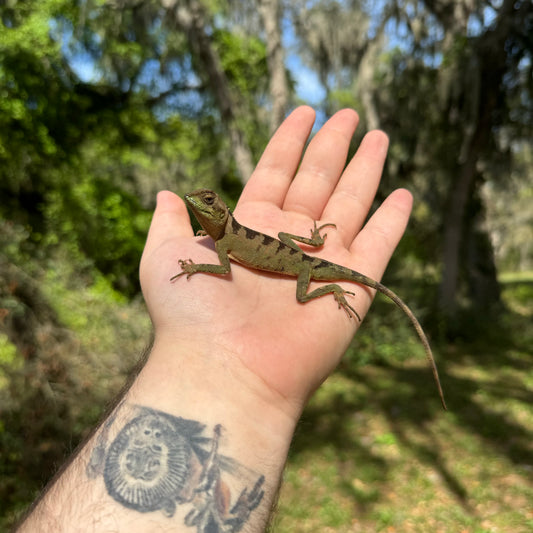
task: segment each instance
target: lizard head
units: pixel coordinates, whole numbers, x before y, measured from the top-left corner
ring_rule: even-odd
[[[206,189],[200,189],[185,195],[185,200],[205,232],[215,240],[223,236],[228,218],[230,213],[229,209],[220,197],[213,191]]]

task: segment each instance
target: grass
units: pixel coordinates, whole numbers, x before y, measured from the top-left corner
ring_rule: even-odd
[[[272,532],[352,532],[523,533],[533,530],[533,323],[533,286],[515,283],[507,285],[503,296],[513,311],[496,327],[489,327],[482,338],[468,344],[450,345],[438,352],[442,379],[450,409],[442,412],[431,378],[422,358],[391,364],[341,367],[319,390],[304,413],[294,440],[281,491],[277,514]]]
[[[271,530],[275,533],[337,532],[434,533],[521,533],[533,530],[533,297],[533,280],[505,279],[503,298],[508,310],[497,323],[475,322],[471,342],[446,344],[436,349],[442,381],[450,411],[443,412],[421,348],[407,320],[383,298],[374,314],[380,319],[366,321],[345,361],[317,392],[302,417],[292,445],[276,516]],[[68,352],[69,369],[80,374],[100,398],[125,371],[145,333],[145,313],[138,302],[128,306],[117,301],[105,285],[98,284],[86,291],[75,285],[71,293],[62,293],[58,279],[70,277],[61,271],[48,279],[50,294],[60,298],[59,316],[80,339],[84,349],[73,354]],[[0,481],[6,495],[12,484],[18,491],[14,499],[20,501],[3,516],[0,512],[0,530],[13,521],[15,515],[33,495],[34,479],[3,470]],[[8,364],[13,356],[11,347],[0,337],[0,363]],[[14,438],[0,422],[0,439]],[[5,443],[6,449],[21,449],[18,439]],[[78,425],[88,424],[89,415],[77,414]],[[119,361],[113,348],[119,340],[122,347]],[[90,373],[84,371],[84,359],[93,365]],[[81,315],[77,306],[80,301],[85,310]],[[80,409],[77,396],[71,400]],[[43,462],[31,458],[30,465]],[[370,358],[376,353],[381,363]],[[20,462],[21,472],[27,463]]]

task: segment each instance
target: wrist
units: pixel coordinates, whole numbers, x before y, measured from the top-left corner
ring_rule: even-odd
[[[212,462],[219,480],[216,485],[222,487],[227,501],[225,515],[227,519],[233,519],[230,514],[235,505],[241,505],[240,514],[250,517],[245,519],[251,525],[265,523],[277,493],[297,419],[279,407],[276,396],[238,361],[234,360],[234,355],[209,342],[188,342],[158,337],[155,342],[147,361],[125,399],[127,403],[138,405],[203,427],[197,436],[206,441],[198,458],[204,469]],[[205,484],[200,479],[190,483],[194,488]],[[211,496],[203,494],[202,499],[208,502]],[[207,453],[216,454],[210,459],[205,457]],[[248,496],[241,501],[243,493]],[[183,508],[191,507],[186,503]],[[251,513],[257,507],[258,511]]]
[[[299,410],[266,385],[259,377],[245,367],[236,355],[209,341],[191,342],[185,339],[178,339],[159,336],[155,339],[154,344],[146,363],[129,391],[127,401],[148,406],[186,418],[198,420],[207,425],[222,425],[227,433],[254,435],[258,446],[268,448],[278,447],[284,454],[289,445],[299,416]]]

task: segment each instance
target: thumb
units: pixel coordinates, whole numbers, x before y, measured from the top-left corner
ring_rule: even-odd
[[[185,205],[182,199],[175,194],[169,191],[160,191],[157,196],[157,201],[156,208],[151,223],[145,247],[144,254],[149,254],[155,249],[160,247],[164,242],[177,237],[192,237],[194,235],[189,216]]]

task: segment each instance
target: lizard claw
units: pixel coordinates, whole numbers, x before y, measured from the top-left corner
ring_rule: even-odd
[[[171,281],[171,282],[183,275],[185,274],[185,272],[181,272],[171,277],[169,281]]]
[[[338,307],[343,309],[346,312],[350,319],[354,319],[357,318],[361,322],[360,316],[357,312],[347,301],[344,295],[349,294],[354,295],[354,292],[344,291],[342,292],[335,292],[334,297],[338,304]]]
[[[175,275],[170,278],[170,282],[185,274],[187,275],[187,279],[196,272],[194,268],[194,262],[190,259],[185,260],[181,259],[178,262],[179,266],[182,268],[182,272],[179,273]]]
[[[320,235],[320,231],[324,228],[330,226],[336,229],[336,225],[332,223],[328,223],[324,224],[317,228],[317,223],[318,222],[314,221],[314,226],[311,230],[311,240],[314,241],[315,245],[323,245],[327,236],[327,233],[324,233],[324,235]]]

